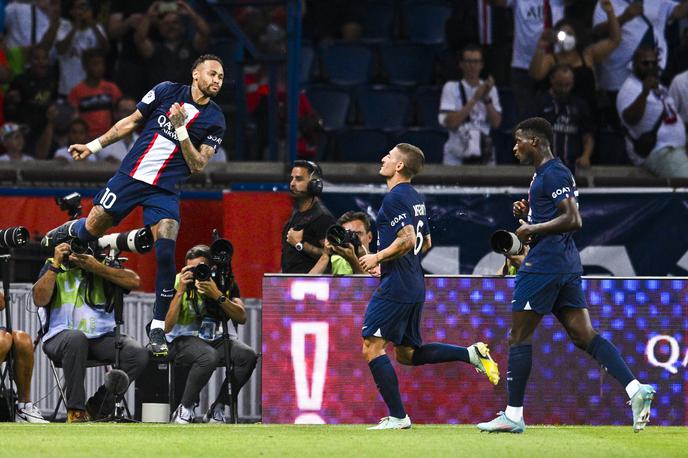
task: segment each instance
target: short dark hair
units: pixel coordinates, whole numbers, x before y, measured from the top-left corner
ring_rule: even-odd
[[[222,66],[224,67],[223,61],[217,56],[213,54],[204,54],[200,56],[193,62],[192,67],[192,71],[196,69],[199,65],[209,60],[216,61]]]
[[[555,74],[561,72],[566,73],[564,72],[569,72],[573,73],[573,67],[568,64],[562,63],[558,63],[554,65],[554,67],[550,70],[549,77],[550,79],[554,77]]]
[[[655,53],[655,54],[658,58],[659,52],[659,51],[656,46],[655,46],[645,43],[642,44],[638,46],[633,54],[632,61],[635,62],[639,57],[642,53],[651,52]]]
[[[99,48],[90,48],[83,51],[81,58],[82,64],[85,68],[89,61],[96,58],[101,58],[105,59],[106,57],[105,53]]]
[[[483,54],[483,50],[481,46],[477,44],[474,43],[470,43],[466,45],[461,49],[459,57],[460,61],[464,61],[464,54],[467,52],[480,52],[482,58]]]
[[[321,167],[317,163],[307,160],[299,159],[294,161],[292,168],[296,167],[303,168],[307,169],[312,178],[318,178],[322,179],[323,175]]]
[[[210,260],[211,254],[209,246],[202,244],[194,246],[188,250],[185,256],[186,261],[198,258],[203,257]]]
[[[364,212],[360,211],[355,211],[351,210],[353,211],[348,211],[341,215],[337,221],[337,224],[342,225],[349,222],[357,220],[362,222],[365,228],[366,232],[370,232],[371,228],[371,220],[368,214]]]
[[[534,135],[539,139],[547,142],[547,146],[551,146],[553,143],[553,133],[551,124],[546,119],[539,117],[532,117],[519,123],[514,130],[514,132],[521,131],[530,135]]]
[[[425,159],[424,154],[421,149],[416,146],[406,143],[400,143],[395,146],[403,155],[404,168],[401,173],[410,178],[411,178],[418,174],[421,170],[423,168]]]

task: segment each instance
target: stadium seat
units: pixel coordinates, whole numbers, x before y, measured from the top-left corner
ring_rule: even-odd
[[[384,155],[388,152],[388,141],[387,136],[383,131],[376,129],[357,128],[338,132],[337,137],[337,142],[340,161],[347,162],[379,162]]]
[[[413,43],[438,44],[445,42],[445,23],[451,14],[451,7],[446,2],[436,1],[413,2],[409,1],[402,6],[404,20],[409,38]]]
[[[301,84],[306,83],[310,81],[312,72],[313,65],[315,58],[315,51],[312,46],[304,45],[301,49],[300,75],[299,80]]]
[[[397,130],[402,129],[407,125],[411,106],[409,96],[401,89],[384,86],[368,86],[359,88],[356,92],[356,102],[360,119],[365,127],[388,130]]]
[[[325,130],[329,130],[340,129],[345,127],[351,101],[349,93],[343,89],[325,86],[319,87],[311,87],[307,89],[306,94],[314,109],[323,120]]]
[[[371,71],[373,59],[373,53],[368,47],[358,44],[334,44],[323,49],[322,54],[322,59],[325,73],[329,78],[330,82],[342,85],[353,85],[362,84],[368,82]]]
[[[441,129],[443,128],[438,121],[438,116],[441,94],[441,87],[428,86],[418,88],[415,94],[415,100],[419,126]]]
[[[395,137],[395,144],[403,142],[412,144],[418,146],[424,153],[426,163],[442,163],[444,145],[447,139],[448,133],[443,130],[424,128],[412,128]]]
[[[364,40],[376,42],[389,40],[392,36],[394,27],[395,11],[394,1],[390,0],[369,1],[366,7],[366,11],[363,26],[363,34]]]
[[[408,43],[388,43],[380,46],[380,52],[382,67],[390,83],[407,86],[413,86],[430,83],[432,78],[433,64],[433,51],[424,45]]]

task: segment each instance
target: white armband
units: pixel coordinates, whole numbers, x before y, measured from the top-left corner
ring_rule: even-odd
[[[96,154],[102,150],[103,148],[98,138],[97,138],[86,144],[86,146],[88,149],[92,154]]]
[[[187,130],[185,126],[181,126],[176,128],[175,129],[176,134],[180,143],[189,138],[189,136]]]

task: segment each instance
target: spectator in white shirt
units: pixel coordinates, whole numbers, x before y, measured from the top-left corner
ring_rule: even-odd
[[[677,110],[688,129],[688,70],[675,76],[669,88],[669,94],[675,102]]]
[[[27,57],[29,54],[29,48],[39,45],[45,49],[50,50],[54,43],[60,22],[61,4],[60,0],[38,0],[31,2],[12,2],[5,7],[5,39],[7,48],[21,48]]]
[[[35,159],[31,156],[24,153],[25,143],[25,138],[21,126],[12,122],[4,123],[0,129],[0,137],[2,140],[2,144],[6,153],[0,156],[0,160],[5,161],[30,161]]]
[[[598,87],[603,90],[613,92],[618,91],[624,82],[632,73],[630,63],[634,53],[639,46],[653,44],[659,49],[659,63],[660,69],[664,69],[667,61],[667,45],[665,37],[666,23],[684,17],[688,14],[688,2],[679,3],[672,0],[612,0],[612,5],[615,12],[623,12],[617,17],[621,27],[622,38],[620,45],[600,64],[597,73]],[[608,35],[609,25],[606,13],[598,1],[593,18],[594,34],[600,36]]]
[[[73,87],[85,79],[86,75],[81,60],[83,51],[92,48],[98,48],[107,53],[109,46],[105,30],[102,25],[96,23],[93,6],[89,0],[73,0],[69,12],[72,21],[63,20],[57,33],[57,42],[56,46],[60,71],[60,78],[58,88],[58,94],[66,97]]]
[[[677,111],[675,103],[664,86],[659,83],[659,51],[652,47],[641,46],[635,53],[633,59],[633,74],[626,79],[618,94],[617,101],[617,109],[626,131],[626,142],[628,155],[634,163],[642,166],[657,176],[666,177],[688,177],[688,157],[686,153],[686,134],[683,121]]]
[[[438,117],[438,122],[449,130],[449,136],[444,148],[443,163],[449,165],[494,163],[494,153],[490,140],[490,129],[499,127],[502,117],[498,94],[491,76],[484,80],[479,77],[484,65],[481,47],[477,45],[467,45],[461,53],[460,67],[465,77],[459,81],[449,81],[443,86]]]
[[[535,81],[529,76],[529,67],[537,47],[538,40],[544,30],[552,29],[553,25],[560,21],[564,16],[565,0],[490,0],[493,6],[511,6],[514,11],[514,37],[511,76],[513,92],[519,121],[533,114],[534,107],[533,103],[536,89]]]

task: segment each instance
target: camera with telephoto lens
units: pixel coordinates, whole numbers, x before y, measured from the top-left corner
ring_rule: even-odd
[[[190,269],[193,275],[194,280],[202,281],[206,281],[212,278],[212,268],[208,265],[201,263]]]
[[[210,249],[210,253],[211,257],[210,260],[213,264],[221,266],[230,265],[232,260],[233,252],[233,246],[229,240],[223,239],[217,239],[211,244]]]
[[[26,245],[29,239],[29,231],[25,227],[21,226],[11,227],[4,229],[0,229],[0,248],[14,248]]]
[[[349,244],[356,248],[358,248],[361,244],[357,234],[353,231],[345,229],[342,225],[331,225],[326,232],[326,238],[332,245],[346,248]]]
[[[97,241],[97,247],[103,249],[132,252],[137,253],[146,253],[152,249],[154,241],[152,231],[147,225],[145,227],[124,232],[110,234],[100,237]]]
[[[497,230],[492,235],[490,239],[490,244],[494,252],[508,256],[512,256],[522,254],[525,246],[523,244],[514,233],[504,230]]]

